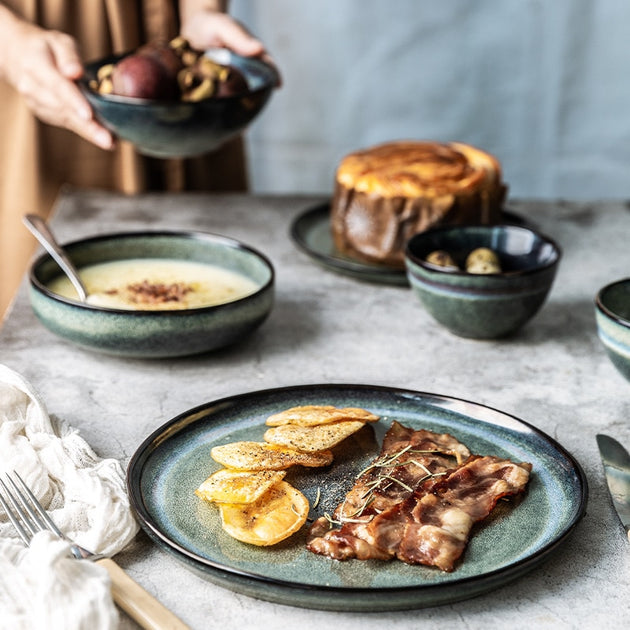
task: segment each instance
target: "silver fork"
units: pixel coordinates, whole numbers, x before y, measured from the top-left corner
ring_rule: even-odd
[[[95,561],[106,568],[111,578],[113,598],[116,604],[147,630],[161,630],[165,629],[182,630],[189,628],[183,622],[132,579],[111,559],[93,553],[76,544],[60,531],[18,473],[14,471],[13,476],[6,474],[6,483],[0,478],[0,503],[24,544],[29,546],[34,535],[40,531],[51,531],[60,538],[69,543],[72,555],[75,559]]]

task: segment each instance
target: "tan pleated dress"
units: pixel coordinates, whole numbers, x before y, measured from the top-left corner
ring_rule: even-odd
[[[0,80],[0,321],[17,288],[35,248],[35,242],[21,222],[24,214],[34,212],[47,216],[62,185],[69,184],[77,187],[114,190],[129,194],[158,190],[171,191],[192,190],[243,191],[247,187],[243,146],[240,138],[205,156],[188,160],[159,160],[138,155],[128,143],[120,141],[114,152],[101,150],[68,131],[44,124],[34,118],[18,93]],[[166,0],[10,0],[4,3],[19,15],[44,27],[69,33],[77,39],[83,60],[90,61],[111,54],[134,49],[143,42],[173,37],[178,33],[177,2]]]

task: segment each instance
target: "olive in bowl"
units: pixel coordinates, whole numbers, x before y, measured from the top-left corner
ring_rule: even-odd
[[[117,356],[141,358],[162,358],[200,354],[228,346],[244,339],[260,326],[270,313],[274,298],[275,273],[272,265],[265,255],[245,244],[227,237],[203,232],[166,231],[143,231],[108,234],[75,241],[63,246],[89,291],[87,300],[82,302],[67,278],[49,254],[42,254],[31,264],[29,292],[32,309],[43,325],[60,337],[86,349]]]
[[[552,239],[529,227],[504,224],[491,226],[480,225],[439,227],[414,235],[407,244],[405,254],[406,272],[411,286],[425,308],[434,319],[458,336],[479,339],[492,339],[506,336],[518,330],[537,313],[545,301],[553,283],[561,257],[561,249]],[[449,253],[448,264],[436,264],[433,256],[437,252]]]
[[[78,85],[94,110],[96,118],[115,135],[130,142],[144,155],[161,158],[177,158],[198,156],[213,150],[242,131],[260,114],[279,82],[279,75],[273,66],[258,58],[244,57],[226,49],[217,48],[194,54],[194,62],[184,63],[168,45],[147,47],[120,55],[113,55],[87,64]]]
[[[630,277],[609,284],[600,289],[595,298],[595,313],[598,336],[608,356],[615,367],[626,379],[630,380]]]

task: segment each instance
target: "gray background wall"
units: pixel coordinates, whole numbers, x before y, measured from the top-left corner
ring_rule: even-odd
[[[493,153],[501,160],[512,198],[630,198],[630,1],[615,0],[232,0],[230,11],[264,41],[282,71],[284,84],[247,134],[253,191],[264,193],[330,193],[335,167],[344,153],[384,141],[409,138],[469,142]]]

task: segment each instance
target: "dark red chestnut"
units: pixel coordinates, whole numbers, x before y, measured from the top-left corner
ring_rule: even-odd
[[[162,64],[152,56],[133,54],[124,58],[116,64],[111,76],[113,88],[113,93],[122,96],[150,99],[168,100],[176,97],[176,86]]]
[[[135,54],[151,57],[158,61],[165,69],[172,81],[176,80],[177,75],[184,65],[180,57],[170,45],[168,42],[151,42],[140,47]]]

